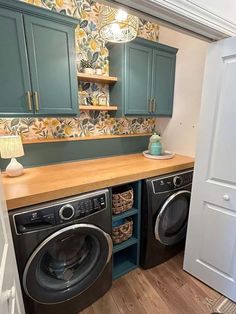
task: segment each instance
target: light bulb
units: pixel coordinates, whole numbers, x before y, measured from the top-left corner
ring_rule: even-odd
[[[127,12],[126,12],[121,9],[120,8],[117,12],[115,19],[119,22],[123,22],[127,20],[128,14]]]
[[[112,33],[117,35],[120,34],[121,31],[120,26],[118,23],[114,23],[111,25],[111,29]]]

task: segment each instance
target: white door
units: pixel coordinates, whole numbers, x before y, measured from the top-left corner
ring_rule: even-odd
[[[199,135],[190,211],[184,265],[185,270],[234,301],[236,301],[236,181],[236,38],[231,38],[214,43],[210,47],[207,58],[203,88],[202,104],[199,129]]]
[[[0,180],[0,314],[25,314],[22,298],[17,269],[12,239],[9,222],[5,199],[4,195],[2,182]]]

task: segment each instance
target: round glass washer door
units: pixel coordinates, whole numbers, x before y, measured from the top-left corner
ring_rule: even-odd
[[[52,234],[41,243],[33,253],[29,259],[26,265],[23,276],[23,286],[27,295],[36,301],[45,304],[53,304],[62,302],[80,294],[92,285],[100,275],[111,258],[112,252],[112,241],[110,236],[98,227],[88,224],[76,224],[64,228]]]
[[[162,206],[160,211],[156,218],[155,227],[154,234],[155,232],[155,238],[160,242],[165,245],[172,245],[176,244],[182,240],[186,237],[188,217],[189,212],[190,198],[191,194],[190,191],[183,190],[177,192],[173,194],[166,200]]]

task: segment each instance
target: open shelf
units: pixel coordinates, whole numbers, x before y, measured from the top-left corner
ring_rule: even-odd
[[[81,110],[91,110],[106,111],[115,111],[117,110],[117,106],[90,106],[80,105],[79,108]]]
[[[116,253],[114,253],[113,258],[113,280],[114,280],[120,277],[130,271],[138,267],[137,253],[137,246],[136,244],[132,246]]]
[[[112,215],[112,225],[116,226],[118,222],[122,223],[125,218],[131,217],[133,221],[133,232],[131,238],[119,244],[114,244],[113,249],[113,280],[120,277],[139,266],[140,244],[140,236],[141,214],[141,191],[142,191],[141,187],[142,181],[137,181],[127,184],[132,186],[134,193],[134,203],[132,208],[124,212],[117,215]],[[115,192],[113,187],[110,192]]]
[[[113,247],[113,253],[119,252],[120,251],[124,249],[137,243],[138,241],[138,239],[134,237],[131,237],[131,238],[119,244],[115,244]]]
[[[122,213],[117,215],[113,215],[112,217],[112,221],[115,222],[121,220],[121,219],[129,217],[134,215],[138,213],[138,209],[133,208],[131,209],[126,211]]]
[[[100,83],[113,85],[114,84],[118,81],[118,79],[117,77],[109,76],[96,75],[83,73],[79,73],[78,75],[78,79],[81,81],[90,82]]]

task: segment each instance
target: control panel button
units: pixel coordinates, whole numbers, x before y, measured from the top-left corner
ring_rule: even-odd
[[[183,178],[178,176],[175,176],[173,179],[173,183],[175,187],[180,187],[183,183]]]
[[[69,220],[74,216],[75,212],[75,211],[74,207],[70,204],[67,204],[62,207],[61,207],[59,211],[59,215],[62,220]]]

